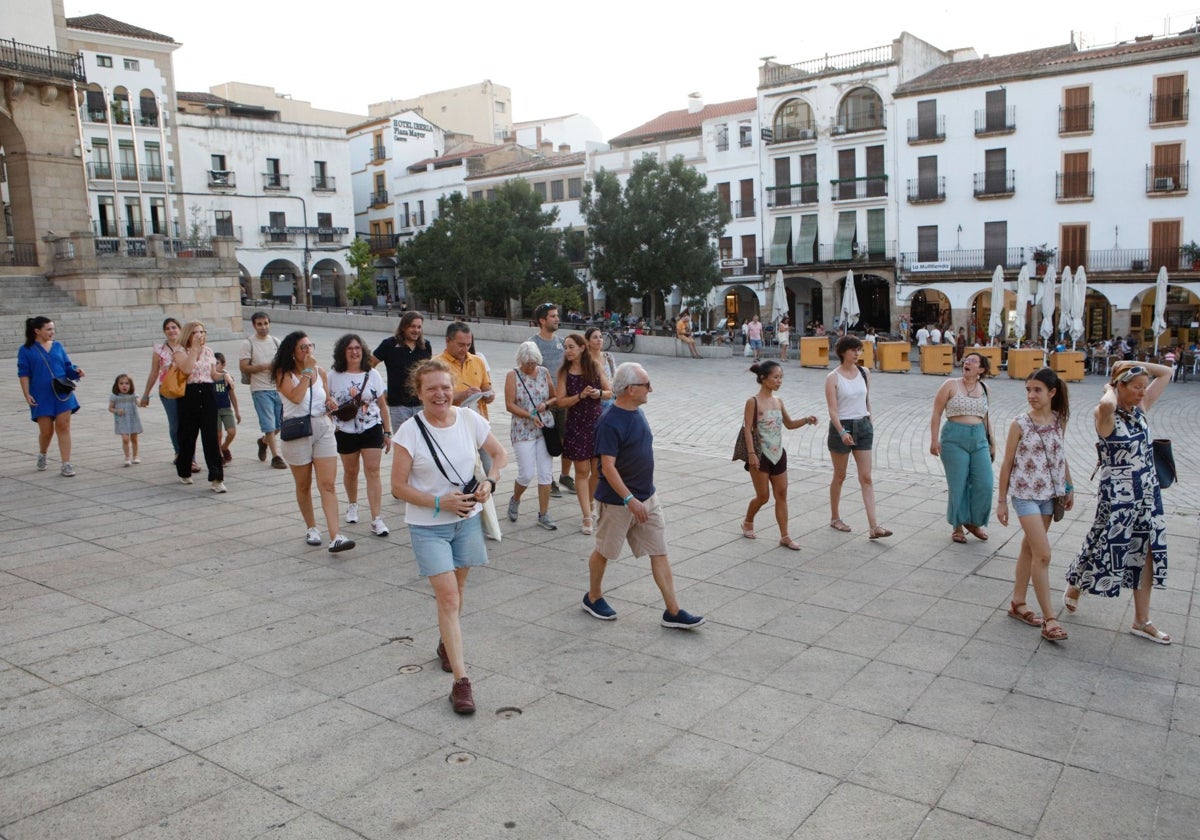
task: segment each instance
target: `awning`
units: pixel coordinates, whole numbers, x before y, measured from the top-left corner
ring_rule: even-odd
[[[788,264],[788,250],[791,238],[791,216],[776,218],[774,233],[770,248],[770,264],[780,266]]]
[[[834,250],[834,260],[848,260],[854,257],[853,246],[856,235],[856,221],[857,215],[856,211],[843,211],[838,213],[838,222]]]
[[[801,216],[801,224],[795,252],[795,264],[808,264],[814,262],[814,246],[817,240],[818,230],[817,223],[818,217],[815,213]]]
[[[884,209],[868,209],[867,214],[868,233],[867,242],[868,252],[873,257],[883,257],[886,250],[885,240],[886,236],[885,213]]]

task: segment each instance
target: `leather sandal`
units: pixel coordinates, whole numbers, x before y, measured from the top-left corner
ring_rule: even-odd
[[[1025,602],[1017,603],[1010,601],[1010,607],[1007,614],[1011,617],[1023,622],[1028,625],[1038,627],[1044,627],[1044,620],[1028,607]]]
[[[953,542],[961,544],[965,544],[967,541],[965,534],[962,530],[957,529],[952,532],[952,536],[951,538]]]
[[[592,516],[585,516],[582,520],[581,534],[586,535],[592,535],[594,532],[594,520]]]
[[[1078,606],[1078,598],[1082,595],[1082,591],[1078,587],[1068,586],[1063,595],[1063,604],[1065,609],[1070,613],[1076,613]]]
[[[781,546],[794,551],[801,551],[801,545],[793,540],[790,536],[784,535],[779,542]]]
[[[1047,641],[1056,642],[1068,640],[1068,634],[1057,621],[1052,617],[1046,621],[1054,623],[1052,627],[1044,623],[1041,632],[1041,637]]]
[[[830,523],[830,527],[838,531],[845,532],[850,532],[851,530],[850,526],[840,519],[833,519]]]
[[[881,526],[877,526],[869,531],[869,539],[873,540],[882,538],[892,536],[893,532]]]
[[[749,539],[756,539],[756,533],[752,522],[743,521],[741,528],[743,537]]]
[[[981,526],[967,524],[963,527],[980,541],[988,541],[988,534]]]
[[[1169,645],[1172,641],[1172,637],[1168,634],[1161,632],[1149,620],[1143,623],[1134,622],[1130,630],[1132,635],[1163,645]]]

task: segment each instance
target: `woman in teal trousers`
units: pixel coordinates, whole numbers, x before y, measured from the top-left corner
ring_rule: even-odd
[[[948,379],[939,389],[935,397],[931,421],[931,454],[941,457],[948,485],[947,519],[952,528],[952,540],[957,543],[966,543],[965,530],[984,542],[988,537],[985,527],[988,523],[992,502],[994,444],[990,426],[988,390],[983,380],[990,371],[989,359],[977,353],[968,353],[963,357],[961,378]]]

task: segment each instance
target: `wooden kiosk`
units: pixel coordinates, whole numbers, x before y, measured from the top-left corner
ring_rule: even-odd
[[[898,342],[876,342],[876,348],[879,359],[879,369],[883,372],[910,372],[911,368],[910,354],[911,346],[908,342],[900,341]]]
[[[1024,348],[1022,349],[1010,349],[1008,355],[1008,375],[1010,379],[1024,380],[1032,373],[1044,366],[1045,362],[1045,351],[1041,348]]]
[[[1068,382],[1079,382],[1084,380],[1084,368],[1085,354],[1081,351],[1063,351],[1050,353],[1050,367],[1064,380]]]
[[[1003,356],[1001,347],[997,346],[985,346],[981,347],[968,347],[964,349],[963,356],[974,353],[988,359],[991,375],[996,377],[999,373]]]
[[[829,338],[825,336],[802,336],[800,340],[800,364],[804,367],[812,367],[827,368],[829,361]]]
[[[948,375],[953,371],[954,353],[954,346],[943,344],[920,346],[920,369],[922,374],[933,375]]]

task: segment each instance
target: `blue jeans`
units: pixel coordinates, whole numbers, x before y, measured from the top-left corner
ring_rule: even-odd
[[[169,434],[173,450],[177,456],[179,449],[178,416],[178,399],[163,397],[160,393],[160,399],[168,422]]]

